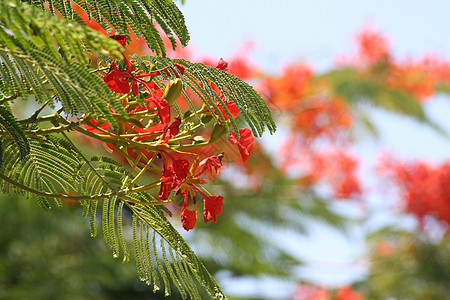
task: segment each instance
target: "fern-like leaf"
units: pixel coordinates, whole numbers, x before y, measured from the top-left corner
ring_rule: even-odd
[[[103,199],[101,227],[106,241],[112,251],[113,256],[117,258],[121,252],[124,256],[123,260],[127,261],[129,254],[122,226],[124,226],[123,217],[131,211],[133,216],[132,229],[133,246],[138,273],[140,279],[150,285],[153,284],[155,290],[161,289],[161,282],[164,283],[165,294],[169,296],[171,282],[179,289],[181,294],[189,295],[193,299],[199,299],[199,294],[195,286],[192,282],[197,281],[214,299],[220,299],[224,297],[219,286],[177,231],[167,219],[164,213],[169,212],[164,206],[154,205],[159,202],[148,193],[128,193],[123,200],[120,196]],[[108,192],[119,189],[126,178],[132,179],[128,171],[117,162],[107,157],[97,156],[92,158],[89,163],[81,164],[78,173],[84,176],[81,189],[83,193],[89,195]],[[90,209],[91,216],[97,214],[96,209]],[[158,248],[162,249],[162,258],[158,253]],[[148,238],[150,233],[159,237]],[[155,239],[159,240],[160,245],[155,245]],[[127,210],[120,207],[127,206]],[[184,276],[183,280],[178,276]]]
[[[15,145],[12,141],[7,139],[4,148],[4,163],[0,172],[4,176],[17,183],[40,192],[39,196],[46,197],[45,193],[54,194],[62,193],[67,194],[75,190],[80,178],[77,168],[80,162],[75,152],[57,138],[50,136],[37,138],[29,137],[30,147],[29,153],[23,160],[15,149]],[[5,180],[1,186],[2,190],[7,193],[13,192],[26,193],[29,197],[32,193],[19,188]],[[45,207],[50,206],[43,197],[37,200]],[[55,199],[56,204],[59,205],[59,200]]]
[[[182,13],[172,1],[162,0],[137,0],[129,1],[107,0],[73,0],[76,5],[86,13],[88,22],[96,21],[106,32],[111,33],[113,30],[119,34],[129,34],[129,29],[139,38],[144,38],[148,46],[157,54],[165,55],[166,51],[164,42],[157,28],[158,25],[169,39],[174,50],[178,46],[174,36],[177,36],[182,46],[186,46],[190,38]],[[74,20],[85,25],[85,21],[77,11],[72,9],[71,1],[50,1],[51,5],[48,10],[54,14],[60,13],[65,19]],[[46,0],[39,0],[31,2],[35,5],[45,9]]]
[[[87,111],[96,117],[105,117],[115,125],[109,107],[126,117],[126,113],[115,96],[97,74],[91,72],[82,65],[88,63],[86,48],[82,47],[81,40],[87,40],[91,48],[101,53],[120,56],[120,44],[89,28],[58,17],[31,6],[11,0],[0,3],[0,83],[0,93],[1,101],[6,101],[21,97],[25,98],[29,95],[34,95],[37,101],[42,103],[48,101],[52,104],[57,100],[61,101],[64,111],[69,114],[74,114]]]
[[[225,297],[220,287],[204,266],[199,260],[190,247],[164,215],[162,211],[155,206],[143,205],[132,205],[130,207],[133,213],[143,222],[150,227],[160,236],[163,254],[163,261],[169,277],[182,294],[185,289],[192,299],[200,299],[198,292],[192,284],[194,277],[200,285],[204,287],[212,299],[224,299]],[[175,255],[171,254],[171,260],[164,256],[168,254],[165,251],[174,251]],[[187,268],[183,273],[179,266],[184,263]],[[163,242],[170,248],[164,250]],[[179,275],[176,271],[172,268],[178,268]],[[181,282],[180,275],[184,276]]]
[[[13,139],[19,151],[20,157],[21,159],[25,158],[28,153],[30,152],[30,148],[28,140],[24,133],[21,125],[17,121],[10,111],[4,106],[0,104],[0,129],[10,135]],[[0,163],[2,160],[3,152],[0,146]],[[1,168],[2,163],[0,167]]]

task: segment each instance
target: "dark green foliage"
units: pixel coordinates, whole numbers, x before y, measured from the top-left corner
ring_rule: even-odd
[[[24,133],[21,125],[17,122],[15,118],[8,109],[4,106],[0,104],[0,129],[4,131],[11,136],[15,143],[18,149],[20,158],[22,159],[26,157],[26,156],[30,151],[30,146],[27,138]],[[0,143],[0,171],[2,167],[3,155],[3,148]],[[1,144],[1,138],[0,141]]]
[[[0,298],[11,300],[33,299],[37,300],[58,299],[68,300],[77,299],[98,300],[109,299],[172,299],[177,300],[182,298],[173,284],[170,288],[171,296],[165,297],[163,288],[153,293],[153,288],[138,280],[136,274],[136,265],[110,259],[110,251],[101,239],[93,239],[89,237],[89,229],[80,217],[79,206],[64,205],[61,209],[54,210],[44,213],[35,203],[22,198],[17,195],[8,195],[0,194],[0,258]],[[125,210],[123,223],[125,231],[131,230],[131,222],[130,213]],[[208,299],[207,294],[202,294],[202,299]],[[127,245],[132,237],[127,236]]]
[[[85,50],[80,41],[87,40],[91,49],[103,53],[110,53],[117,56],[121,55],[119,51],[120,45],[116,42],[89,28],[51,15],[34,7],[12,1],[0,2],[0,63],[2,67],[0,73],[0,92],[1,102],[13,100],[18,97],[26,98],[30,95],[34,95],[36,100],[41,103],[48,101],[53,105],[59,100],[65,112],[69,114],[75,114],[87,111],[95,117],[105,116],[113,124],[114,122],[107,104],[125,116],[126,114],[114,95],[99,77],[83,65],[89,62]],[[8,33],[6,29],[12,30],[12,34]]]
[[[164,215],[163,211],[159,206],[147,205],[139,205],[126,202],[114,196],[102,201],[102,226],[105,239],[116,259],[122,253],[124,262],[128,260],[129,252],[125,240],[122,218],[125,212],[122,207],[126,204],[128,217],[131,212],[141,229],[140,233],[133,236],[135,246],[135,255],[140,273],[141,280],[159,285],[157,277],[161,276],[166,288],[169,289],[170,283],[174,283],[179,288],[182,295],[190,295],[191,299],[199,299],[197,290],[189,284],[194,277],[214,299],[220,299],[224,297],[218,285],[198,259],[188,245]],[[92,192],[87,196],[114,192],[115,188],[127,174],[128,172],[113,160],[103,157],[96,157],[87,164],[81,164],[76,151],[50,135],[47,139],[41,139],[30,138],[31,151],[25,160],[20,160],[19,154],[13,149],[14,145],[11,141],[5,145],[5,162],[1,174],[18,183],[14,185],[8,180],[3,182],[2,188],[4,192],[19,191],[17,187],[25,186],[40,192],[38,200],[39,204],[47,209],[52,206],[47,200],[45,193],[57,194],[59,192],[66,194],[77,189],[77,184],[82,182],[82,192]],[[84,200],[83,205],[85,218],[90,213],[94,221],[91,221],[91,236],[95,236],[96,230],[95,218],[98,206],[96,200]],[[164,247],[162,257],[157,252],[153,252],[148,237],[149,232],[156,233]],[[178,276],[182,273],[172,272],[172,264],[184,264],[189,268],[182,274],[188,278],[184,283],[180,284]],[[148,197],[143,193],[127,195],[132,199],[138,199],[142,202],[155,202],[156,200]],[[176,255],[169,260],[166,252],[174,251]],[[156,270],[160,271],[158,276],[148,277]],[[31,190],[26,190],[27,194],[33,194]],[[162,271],[161,267],[166,268],[166,272]],[[59,204],[58,199],[53,199]]]
[[[358,282],[355,286],[366,295],[368,299],[386,299],[390,298],[401,299],[429,299],[434,300],[447,299],[450,294],[449,281],[450,283],[450,240],[444,237],[438,241],[431,238],[418,231],[410,232],[390,227],[385,227],[367,235],[368,242],[372,250],[369,276],[365,280]],[[378,250],[380,243],[391,243],[392,253],[383,253]]]
[[[174,36],[177,36],[183,47],[188,44],[190,37],[184,21],[184,17],[178,8],[172,1],[162,0],[140,0],[128,1],[106,0],[75,0],[74,2],[87,13],[90,22],[96,20],[106,32],[110,33],[114,30],[119,34],[129,34],[129,26],[134,34],[139,38],[144,38],[148,46],[159,55],[161,54],[164,56],[166,52],[164,43],[155,25],[159,25],[171,42],[173,49],[177,46]],[[53,14],[60,13],[65,19],[74,20],[84,25],[84,22],[76,12],[72,8],[69,1],[62,1],[50,1],[50,10]],[[34,5],[44,8],[44,0],[33,1]]]
[[[48,208],[51,206],[45,198],[49,194],[67,193],[76,190],[76,186],[81,178],[76,169],[79,163],[78,158],[72,149],[61,143],[57,138],[50,136],[44,137],[29,137],[30,147],[29,153],[23,160],[16,150],[15,145],[11,140],[5,140],[4,149],[4,163],[0,172],[10,180],[2,182],[1,189],[5,192],[25,192],[29,196],[36,193],[33,191],[40,191],[38,200],[44,207]],[[15,182],[20,185],[11,184],[11,180]],[[23,186],[28,187],[28,190],[24,190]],[[56,203],[59,203],[59,199],[55,198]]]

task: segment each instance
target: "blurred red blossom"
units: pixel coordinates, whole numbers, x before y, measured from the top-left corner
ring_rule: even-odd
[[[302,283],[298,287],[294,294],[293,300],[343,300],[364,300],[363,296],[360,292],[356,291],[350,286],[344,286],[340,287],[335,290],[328,289],[320,286]]]
[[[384,242],[380,242],[376,247],[376,252],[381,256],[386,257],[390,256],[394,253],[395,249],[395,245],[393,243],[386,241],[382,241]]]
[[[433,165],[424,161],[402,162],[386,154],[383,154],[376,169],[379,174],[386,180],[395,184],[399,191],[404,204],[405,211],[411,213],[417,217],[422,225],[427,217],[432,217],[439,221],[447,228],[450,223],[450,160],[437,165]]]
[[[343,148],[334,148],[326,150],[316,150],[310,147],[311,145],[300,136],[292,136],[286,140],[282,146],[281,158],[282,156],[281,166],[284,171],[294,171],[300,174],[297,181],[299,185],[308,186],[319,183],[325,183],[331,188],[333,199],[359,199],[363,192],[360,180],[358,175],[359,159],[347,149]]]
[[[375,63],[389,59],[390,54],[389,51],[389,43],[388,39],[377,31],[369,27],[365,27],[356,35],[356,39],[358,47],[358,57],[361,63],[366,63],[371,64]]]
[[[357,48],[357,54],[352,57],[341,57],[339,61],[340,66],[349,67],[363,71],[360,75],[367,76],[375,76],[377,81],[392,89],[399,90],[411,95],[421,101],[428,99],[436,93],[437,87],[441,84],[450,84],[450,62],[436,55],[428,54],[416,59],[399,59],[391,53],[389,39],[384,35],[372,28],[366,27],[361,30],[356,36]]]

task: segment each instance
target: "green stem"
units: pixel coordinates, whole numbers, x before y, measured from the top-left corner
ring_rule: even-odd
[[[136,170],[137,166],[138,165],[141,158],[142,158],[142,154],[139,154],[133,163],[133,166],[132,164],[131,168],[126,177],[123,181],[121,188],[122,190],[126,185],[127,181],[128,181],[134,170]]]
[[[55,194],[39,191],[24,185],[9,178],[0,173],[0,179],[2,179],[11,184],[21,189],[40,196],[52,198],[64,199],[77,201],[84,200],[98,200],[111,197],[112,196],[116,194],[118,192],[114,191],[109,193],[99,194],[88,196],[72,196],[64,194]]]
[[[177,151],[181,151],[185,150],[192,149],[200,148],[211,144],[208,142],[203,142],[205,143],[192,144],[188,145],[184,145],[177,147],[174,146],[171,148]]]
[[[120,196],[118,197],[128,202],[129,202],[142,205],[148,205],[153,206],[164,205],[169,204],[175,202],[175,200],[171,200],[156,202],[143,202],[137,201],[133,199],[126,196]],[[130,205],[126,203],[128,206]]]
[[[68,125],[61,125],[57,127],[48,128],[46,129],[42,129],[30,130],[24,131],[26,135],[45,135],[53,133],[57,133],[62,132],[69,131],[81,125],[77,122],[73,122]]]
[[[148,169],[153,162],[157,155],[157,152],[155,152],[151,158],[147,163],[144,168],[143,167],[140,171],[129,185],[130,187],[134,186],[134,185],[137,181]],[[140,158],[143,155],[139,155]]]
[[[124,192],[129,193],[137,193],[150,190],[151,189],[153,189],[161,185],[161,181],[160,183],[159,181],[154,183],[142,186],[132,189],[125,189]]]
[[[144,148],[148,150],[153,151],[157,150],[156,146],[150,144],[137,142],[133,140],[123,138],[122,135],[118,135],[101,128],[93,124],[89,124],[89,126],[94,128],[106,134],[104,135],[99,135],[81,128],[81,127],[74,129],[76,130],[84,134],[85,134],[102,141],[107,142],[114,144],[118,144],[123,145],[127,147],[131,146],[135,147]],[[115,138],[116,139],[109,139],[108,136]]]

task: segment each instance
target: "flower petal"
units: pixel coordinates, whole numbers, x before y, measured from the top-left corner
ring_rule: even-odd
[[[179,127],[181,123],[181,121],[179,118],[175,118],[174,122],[171,123],[169,127],[168,125],[167,131],[164,133],[163,142],[166,143],[173,137],[179,133]]]
[[[211,175],[211,179],[216,179],[221,170],[222,166],[222,160],[224,156],[224,153],[222,153],[216,156],[211,156],[204,159],[200,162],[198,167],[196,170],[195,177],[198,177],[202,175],[205,171],[209,171],[210,175]]]
[[[168,101],[156,95],[153,95],[147,99],[151,100],[154,104],[155,104],[158,111],[159,118],[162,123],[166,124],[170,122],[170,107]]]
[[[253,149],[254,141],[255,140],[253,135],[250,129],[246,128],[243,128],[239,129],[240,138],[238,141],[236,134],[233,132],[230,133],[229,140],[232,144],[236,144],[237,145],[240,152],[242,158],[244,162],[249,158],[250,154]]]
[[[139,84],[137,80],[133,80],[132,83],[132,90],[133,96],[137,96],[139,93]]]
[[[116,64],[115,66],[115,62],[112,62],[110,69],[110,71],[105,75],[104,76],[104,81],[112,91],[125,94],[129,92],[130,92],[130,86],[127,77],[129,77],[129,72],[122,70],[118,70]]]
[[[218,221],[217,220],[217,215],[220,215],[222,212],[223,200],[223,196],[213,196],[209,197],[204,197],[204,219],[205,223],[211,220],[214,222]]]
[[[187,231],[194,228],[196,224],[197,216],[197,211],[191,211],[183,207],[181,213],[181,220],[183,228]]]
[[[188,174],[189,170],[189,161],[182,159],[179,160],[173,160],[172,164],[167,167],[164,171],[162,175],[162,181],[160,191],[158,195],[160,199],[166,200],[172,190],[177,190],[186,178]]]

